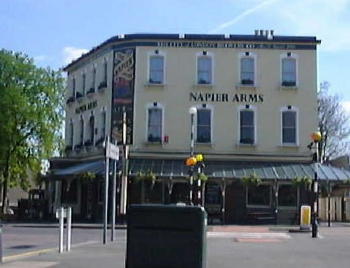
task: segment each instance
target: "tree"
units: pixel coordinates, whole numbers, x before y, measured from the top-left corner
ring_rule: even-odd
[[[319,145],[319,153],[323,161],[331,160],[330,159],[348,152],[349,147],[349,143],[347,140],[350,134],[349,123],[348,117],[340,101],[340,97],[337,95],[330,95],[328,91],[330,85],[327,81],[320,84],[320,90],[318,94],[318,105],[319,127],[322,137],[322,139]]]
[[[41,164],[43,159],[47,159],[59,150],[61,137],[60,132],[62,126],[63,116],[64,90],[64,82],[60,71],[54,71],[50,69],[39,68],[34,65],[33,60],[26,55],[5,50],[0,50],[0,91],[1,95],[0,100],[0,176],[2,184],[2,212],[4,213],[6,205],[8,187],[21,186],[24,190],[29,187],[28,173],[36,176],[41,170]]]

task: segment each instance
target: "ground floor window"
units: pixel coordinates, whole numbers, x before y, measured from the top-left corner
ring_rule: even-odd
[[[261,185],[257,186],[249,186],[247,190],[247,204],[249,205],[262,206],[270,206],[271,202],[271,186],[269,185]]]
[[[62,181],[61,202],[63,203],[68,204],[76,204],[77,202],[77,180],[74,180],[70,182],[66,181]]]
[[[279,206],[291,206],[295,207],[297,204],[297,189],[295,186],[291,185],[280,185],[278,191],[278,202]]]

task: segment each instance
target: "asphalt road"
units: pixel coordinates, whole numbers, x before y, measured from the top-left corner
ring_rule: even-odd
[[[320,228],[321,238],[311,238],[311,233],[289,233],[284,229],[272,231],[267,227],[254,227],[227,226],[212,229],[208,232],[207,245],[207,268],[258,267],[281,267],[285,268],[306,267],[310,268],[349,267],[350,237],[350,227],[334,227],[330,228],[324,227]],[[87,244],[73,248],[70,253],[58,254],[57,251],[22,259],[13,260],[5,263],[2,267],[11,268],[24,267],[28,268],[65,267],[85,268],[96,267],[109,267],[120,268],[124,267],[125,250],[126,246],[125,229],[119,232],[119,241],[102,246],[101,243]],[[91,235],[95,234],[98,238],[98,230],[84,230]]]

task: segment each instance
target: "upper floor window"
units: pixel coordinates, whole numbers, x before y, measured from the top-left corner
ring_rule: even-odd
[[[210,143],[211,141],[211,110],[205,107],[201,107],[203,108],[197,108],[197,126],[196,141],[199,143]]]
[[[255,113],[253,109],[251,109],[247,104],[246,108],[240,110],[240,138],[240,143],[243,144],[255,144]]]
[[[201,55],[197,56],[197,84],[212,84],[212,57],[205,51],[203,51],[203,52]]]
[[[240,76],[241,84],[244,85],[254,85],[255,83],[255,59],[252,53],[247,52],[243,55],[241,56],[240,61]]]
[[[159,51],[156,50],[155,54],[150,56],[149,61],[149,83],[158,84],[163,84],[164,82],[164,56],[159,54]]]
[[[286,107],[288,108],[283,108],[281,112],[282,112],[282,144],[292,144],[294,145],[298,143],[297,140],[297,113],[296,109],[290,106]]]
[[[106,112],[104,109],[101,114],[101,121],[102,125],[101,130],[101,138],[104,138],[106,135]]]
[[[297,85],[297,56],[291,53],[287,53],[286,55],[282,55],[281,62],[281,69],[282,73],[281,76],[282,82],[282,86],[293,86],[293,87]]]
[[[73,121],[71,118],[69,125],[69,132],[70,130],[69,137],[69,145],[73,146],[74,142],[74,126]]]
[[[94,88],[95,90],[96,82],[96,67],[94,66],[92,70],[92,79],[91,88]]]
[[[89,121],[89,134],[90,138],[89,136],[90,139],[89,140],[91,146],[94,141],[95,124],[95,119],[93,114],[91,114]]]
[[[83,117],[81,117],[80,122],[80,144],[83,145],[84,141],[84,121]]]
[[[162,122],[163,118],[162,113],[162,108],[159,107],[157,103],[154,103],[153,106],[148,108],[148,120],[147,141],[150,142],[161,142],[162,140]]]
[[[84,72],[82,75],[82,94],[85,95],[86,87],[86,75]]]
[[[104,60],[103,69],[103,82],[106,83],[107,83],[107,72],[108,64],[106,59]]]
[[[73,77],[72,82],[72,93],[75,98],[76,92],[76,82],[75,77]]]

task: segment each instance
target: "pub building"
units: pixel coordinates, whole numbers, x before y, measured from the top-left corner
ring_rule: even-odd
[[[73,216],[82,221],[102,221],[105,169],[104,142],[107,136],[121,147],[121,156],[125,156],[123,148],[128,148],[128,159],[121,157],[117,164],[117,212],[119,217],[127,213],[127,206],[134,203],[189,204],[202,204],[208,212],[209,222],[228,224],[255,223],[298,223],[300,205],[312,203],[310,184],[314,178],[313,151],[308,148],[311,133],[317,130],[317,46],[321,42],[314,37],[274,35],[273,31],[256,31],[251,35],[154,34],[135,34],[119,35],[111,38],[91,50],[64,68],[67,74],[65,137],[65,156],[51,159],[51,166],[48,178],[49,204],[52,215],[61,204],[73,207]],[[336,181],[350,178],[350,173],[342,169],[319,164],[318,176],[321,181]],[[204,159],[193,167],[186,166],[185,162],[191,155],[191,151],[195,156],[201,154]],[[121,146],[124,137],[126,146]]]

